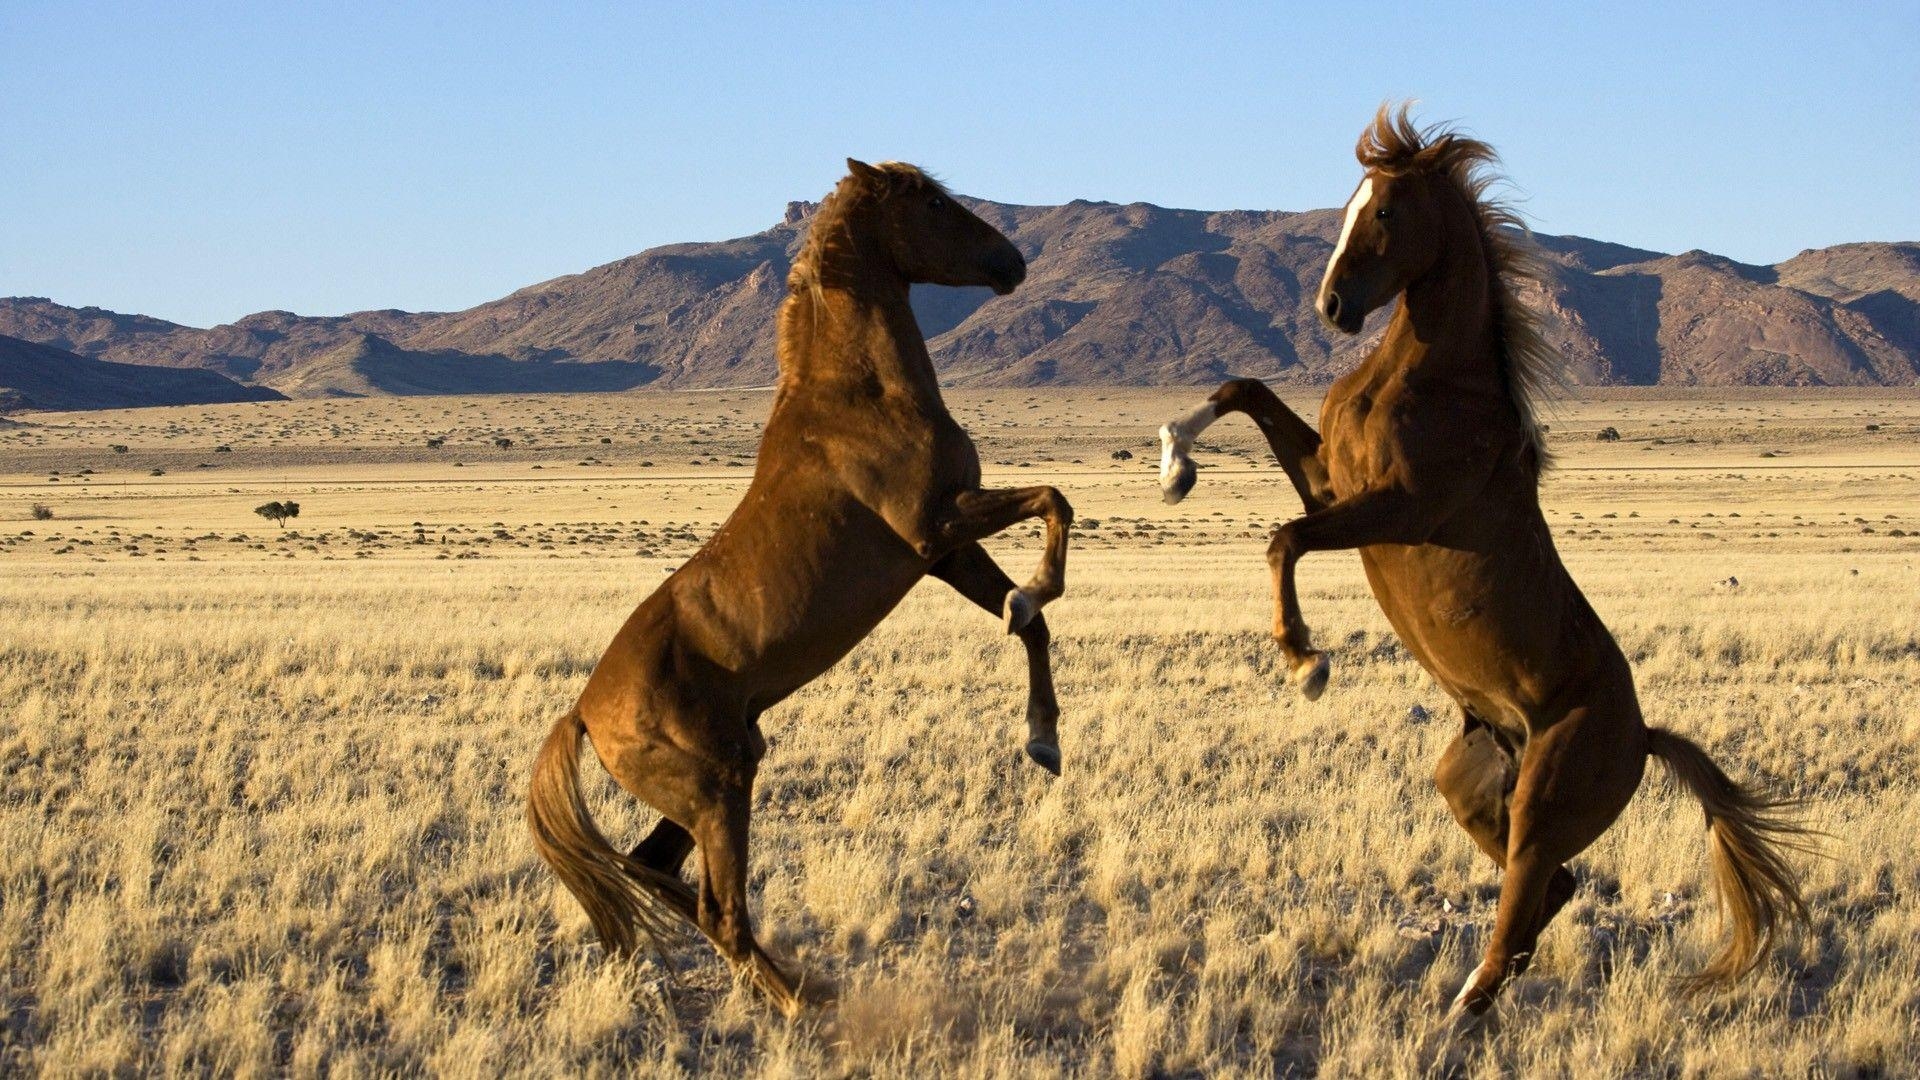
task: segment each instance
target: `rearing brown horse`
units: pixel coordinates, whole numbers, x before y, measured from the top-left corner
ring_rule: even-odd
[[[1464,728],[1442,756],[1434,778],[1459,823],[1505,873],[1494,927],[1481,962],[1453,1001],[1443,1029],[1464,1030],[1487,1011],[1503,983],[1526,968],[1540,932],[1576,891],[1567,864],[1616,819],[1638,787],[1648,755],[1659,757],[1702,803],[1711,833],[1716,882],[1732,938],[1697,981],[1732,981],[1759,963],[1783,919],[1806,917],[1795,874],[1780,852],[1805,833],[1776,814],[1784,802],[1733,783],[1693,741],[1643,722],[1628,662],[1561,562],[1538,502],[1538,480],[1547,458],[1530,402],[1559,362],[1515,294],[1514,280],[1534,270],[1515,238],[1519,218],[1487,196],[1494,153],[1486,144],[1440,128],[1421,130],[1383,106],[1356,149],[1365,174],[1351,199],[1316,302],[1323,321],[1346,335],[1360,332],[1366,315],[1397,297],[1401,301],[1377,350],[1329,389],[1317,434],[1258,380],[1230,380],[1191,414],[1161,429],[1166,501],[1178,502],[1193,485],[1192,440],[1219,416],[1238,411],[1253,418],[1297,490],[1307,512],[1277,529],[1268,552],[1276,601],[1275,632],[1294,681],[1311,700],[1327,685],[1328,659],[1312,648],[1296,595],[1295,564],[1308,552],[1357,548],[1373,592],[1403,644],[1460,705]]]
[[[537,849],[583,907],[611,951],[631,952],[641,931],[658,951],[685,922],[693,924],[789,1014],[801,1001],[796,985],[756,942],[750,926],[746,885],[751,788],[766,745],[757,718],[841,658],[929,573],[996,615],[1023,640],[1029,662],[1028,755],[1055,775],[1060,767],[1047,626],[1039,608],[1062,593],[1071,508],[1051,486],[983,491],[977,449],[946,409],[908,299],[912,282],[989,287],[1005,295],[1025,279],[1025,260],[1011,243],[913,165],[849,161],[850,174],[820,207],[790,275],[778,327],[779,384],[749,490],[720,531],[634,611],[598,664],[576,705],[554,725],[536,761],[527,811]],[[616,781],[663,816],[654,831],[628,855],[619,854],[591,823],[579,789],[578,755],[583,732]],[[1046,554],[1033,580],[1017,590],[978,541],[1034,516],[1047,520]],[[697,896],[677,874],[696,846],[702,858]]]

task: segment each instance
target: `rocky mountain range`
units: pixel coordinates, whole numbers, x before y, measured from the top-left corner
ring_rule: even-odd
[[[58,348],[0,335],[0,413],[31,409],[63,410],[223,403],[282,399],[284,395],[268,387],[244,385],[215,372],[195,369],[172,369],[91,359]]]
[[[748,238],[660,247],[458,312],[371,311],[320,318],[270,310],[209,330],[32,297],[0,298],[0,333],[98,360],[209,372],[291,396],[611,390],[761,385],[774,380],[773,317],[814,207],[794,202],[781,223]],[[1373,338],[1334,336],[1321,326],[1309,305],[1341,223],[1337,210],[1208,212],[1078,201],[1054,207],[968,202],[1015,241],[1030,260],[1027,283],[1007,298],[982,289],[915,288],[913,301],[942,379],[951,384],[1008,386],[1200,384],[1234,374],[1298,383],[1327,382],[1356,363]],[[1540,235],[1549,273],[1526,298],[1542,312],[1574,384],[1726,386],[1920,386],[1920,243],[1859,243],[1812,250],[1773,266],[1748,265],[1702,251],[1670,255],[1577,237]]]

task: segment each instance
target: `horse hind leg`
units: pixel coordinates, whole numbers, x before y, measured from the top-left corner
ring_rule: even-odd
[[[651,832],[629,852],[629,858],[650,868],[679,885],[677,890],[669,888],[662,891],[662,897],[690,923],[697,924],[697,894],[678,879],[685,861],[695,848],[694,838],[686,829],[670,818],[662,817]]]
[[[693,831],[702,860],[701,887],[698,900],[698,926],[737,971],[745,976],[789,1017],[796,1015],[806,1000],[793,980],[759,944],[753,934],[747,896],[747,861],[751,804],[750,785],[727,788],[696,820]]]
[[[1464,729],[1442,754],[1434,772],[1434,782],[1458,824],[1497,867],[1506,868],[1510,832],[1510,801],[1517,776],[1516,762],[1511,749],[1487,723],[1466,712]],[[1577,880],[1568,868],[1561,865],[1548,883],[1545,902],[1534,933],[1541,933],[1577,891]]]
[[[1515,787],[1508,798],[1504,877],[1494,926],[1483,958],[1450,1004],[1441,1031],[1454,1035],[1472,1029],[1490,1008],[1503,985],[1529,967],[1538,938],[1548,920],[1571,895],[1572,878],[1563,865],[1597,839],[1620,814],[1638,786],[1647,757],[1646,735],[1636,709],[1605,710],[1582,706],[1532,738],[1520,762]]]
[[[662,814],[664,819],[629,857],[648,873],[651,893],[698,928],[737,971],[741,971],[787,1015],[794,1015],[802,1002],[790,978],[753,938],[746,894],[748,831],[752,786],[765,745],[751,716],[734,721],[710,719],[705,707],[689,701],[680,707],[673,729],[696,736],[701,750],[696,754],[655,729],[631,730],[609,739],[601,760],[624,789]],[[690,844],[701,858],[701,885],[697,896],[676,876]]]

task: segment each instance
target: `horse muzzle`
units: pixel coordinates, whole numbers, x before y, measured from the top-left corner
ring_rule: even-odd
[[[1323,291],[1316,301],[1317,312],[1321,320],[1328,328],[1347,335],[1358,334],[1362,329],[1367,311],[1365,306],[1349,295],[1342,296],[1344,290],[1336,288]]]
[[[986,269],[989,285],[997,295],[1009,295],[1025,280],[1027,269],[1026,261],[1018,251],[1009,246],[1005,251],[995,254],[989,261]]]

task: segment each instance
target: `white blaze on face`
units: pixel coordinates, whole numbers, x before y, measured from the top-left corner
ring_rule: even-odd
[[[1323,302],[1330,282],[1333,269],[1343,254],[1356,224],[1366,205],[1371,201],[1373,190],[1372,178],[1368,176],[1363,179],[1347,206],[1342,229],[1324,275],[1319,299]],[[1324,302],[1321,306],[1324,311]]]

